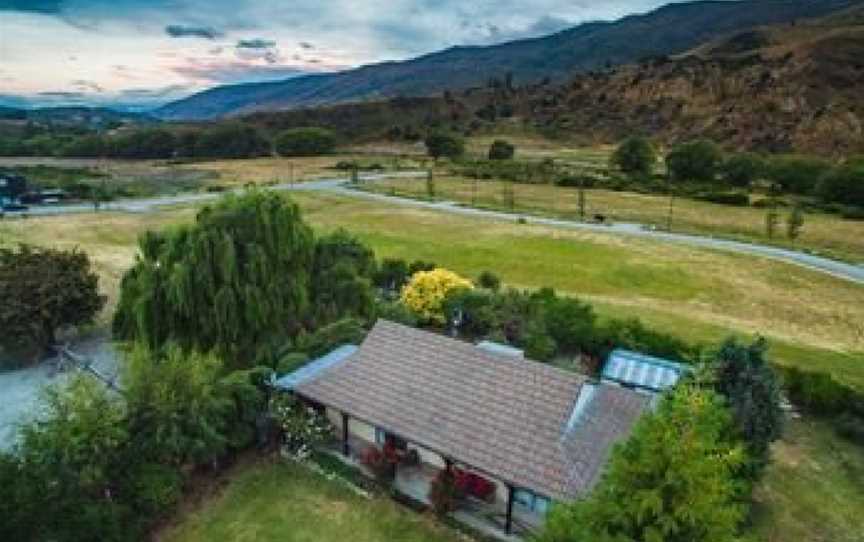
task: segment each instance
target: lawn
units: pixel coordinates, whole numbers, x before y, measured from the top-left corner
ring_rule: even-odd
[[[786,240],[782,222],[777,236],[769,241],[765,235],[765,210],[752,207],[722,205],[685,198],[677,198],[673,210],[673,230],[677,231],[713,235],[806,250],[856,262],[864,262],[864,221],[846,220],[831,214],[813,212],[805,214],[805,224],[801,236],[794,242]],[[578,220],[580,216],[577,189],[544,184],[518,184],[489,180],[479,181],[439,174],[434,181],[436,198],[464,203],[469,205]],[[611,221],[640,223],[666,228],[669,209],[669,198],[665,196],[598,189],[586,189],[584,218],[589,219],[596,214],[603,214]],[[378,181],[364,185],[365,190],[425,199],[428,195],[426,180],[403,178]],[[511,209],[504,190],[512,187],[515,206]]]
[[[349,229],[374,247],[379,256],[431,260],[473,278],[486,269],[497,272],[507,284],[519,287],[549,286],[591,300],[603,316],[639,316],[651,325],[690,340],[715,343],[731,332],[749,336],[760,332],[770,339],[777,362],[825,371],[864,390],[864,288],[809,270],[765,259],[597,233],[558,230],[539,226],[490,221],[415,208],[316,193],[298,193],[294,196],[304,209],[307,219],[320,230]],[[0,222],[0,243],[26,241],[68,247],[79,246],[92,255],[109,297],[114,300],[121,275],[134,262],[135,240],[141,231],[191,219],[195,212],[187,208],[140,215],[104,213]]]
[[[806,419],[792,421],[787,428],[785,438],[773,446],[773,462],[768,468],[764,482],[756,489],[753,532],[762,540],[768,542],[806,541],[811,542],[864,542],[864,448],[854,445],[835,436],[831,428],[823,422]]]
[[[430,518],[404,508],[385,496],[369,498],[356,494],[340,482],[329,480],[298,465],[280,461],[276,462],[262,461],[251,466],[239,469],[221,493],[204,501],[201,506],[183,513],[156,538],[163,542],[193,542],[197,541],[242,542],[261,541],[310,542],[439,542],[460,540],[458,535]]]

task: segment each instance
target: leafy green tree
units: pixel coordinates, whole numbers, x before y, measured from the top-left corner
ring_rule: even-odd
[[[436,160],[441,157],[452,158],[457,158],[463,155],[465,150],[465,146],[464,139],[454,134],[440,132],[436,132],[431,134],[426,138],[425,143],[428,154]]]
[[[162,356],[138,345],[125,360],[124,393],[127,404],[130,431],[134,437],[136,455],[153,463],[176,465],[207,463],[223,455],[232,448],[248,445],[251,441],[254,418],[249,419],[256,406],[263,407],[263,399],[247,372],[225,375],[222,362],[216,356],[184,352],[176,346],[169,345]]]
[[[373,251],[342,229],[316,240],[312,277],[312,288],[311,292],[313,319],[317,325],[345,317],[355,317],[369,320],[374,312],[374,293],[371,284],[376,272],[376,264]]]
[[[162,128],[144,128],[113,137],[108,140],[108,148],[111,155],[116,157],[134,159],[161,159],[174,157],[176,147],[176,139],[172,131]]]
[[[36,348],[45,353],[56,342],[55,335],[59,327],[90,324],[105,304],[105,297],[100,295],[98,289],[98,277],[92,269],[88,255],[76,249],[68,251],[22,245],[16,249],[0,248],[0,299],[4,300],[0,306],[0,346],[10,349],[27,349]]]
[[[730,542],[737,540],[737,530],[747,511],[740,501],[741,489],[734,475],[747,456],[741,446],[730,437],[733,431],[732,418],[722,397],[713,392],[681,384],[661,400],[656,412],[645,415],[637,424],[629,440],[614,449],[605,474],[587,499],[555,506],[548,516],[545,527],[537,539],[541,542],[609,542],[642,541]]]
[[[367,332],[363,321],[348,317],[323,326],[310,333],[300,333],[293,343],[294,350],[305,353],[312,357],[319,357],[344,344],[360,344],[365,337]]]
[[[816,192],[819,197],[826,202],[843,204],[864,207],[864,160],[857,160],[837,168],[823,175],[818,183]]]
[[[832,168],[830,163],[823,159],[814,157],[797,155],[784,155],[772,157],[766,164],[766,176],[784,192],[803,194],[810,194],[817,186],[819,179],[828,174]]]
[[[271,143],[253,126],[237,122],[227,122],[201,131],[194,136],[187,135],[177,141],[176,146],[180,148],[192,148],[192,155],[199,157],[224,158],[248,158],[271,155]]]
[[[484,271],[479,275],[477,283],[480,287],[491,291],[496,292],[500,289],[501,285],[501,279],[495,274],[488,270]]]
[[[804,215],[803,210],[800,205],[795,205],[787,218],[787,237],[793,241],[799,237],[802,231],[804,224]]]
[[[545,324],[549,335],[555,342],[558,348],[568,353],[575,353],[592,351],[596,348],[595,339],[596,335],[595,328],[596,316],[591,305],[574,298],[555,297],[545,302]]]
[[[514,158],[516,149],[513,144],[505,140],[497,139],[491,143],[488,153],[488,158],[491,160],[508,160]]]
[[[43,398],[43,411],[39,418],[23,425],[20,431],[21,440],[17,452],[19,464],[19,510],[12,516],[27,524],[26,536],[12,540],[41,540],[90,541],[97,532],[101,540],[127,540],[142,535],[134,511],[126,503],[122,487],[117,482],[123,479],[128,457],[125,447],[130,435],[124,420],[124,409],[121,401],[93,379],[81,375],[64,388],[48,388]]]
[[[88,134],[73,139],[63,146],[60,150],[61,156],[76,157],[86,157],[95,158],[105,156],[108,152],[108,145],[105,139],[101,135],[95,134]]]
[[[496,316],[492,308],[492,299],[488,292],[465,288],[449,292],[445,298],[443,305],[445,320],[449,322],[458,322],[458,330],[469,337],[474,338],[486,336],[497,324]]]
[[[332,131],[322,128],[309,127],[305,128],[295,128],[286,130],[277,135],[275,142],[276,152],[281,156],[312,156],[328,154],[334,150],[336,145],[336,138]]]
[[[113,328],[117,338],[140,340],[155,350],[170,342],[201,351],[215,350],[228,359],[243,366],[257,359],[268,358],[276,348],[299,331],[309,308],[310,282],[315,247],[312,232],[302,219],[298,207],[274,193],[252,192],[239,196],[229,195],[214,206],[208,206],[198,213],[194,224],[162,233],[148,232],[140,239],[138,261],[124,276]]]
[[[760,339],[749,345],[741,344],[731,337],[725,341],[714,355],[709,365],[713,373],[715,390],[726,398],[731,409],[736,426],[747,445],[747,449],[752,465],[751,471],[755,476],[769,462],[769,446],[782,435],[784,416],[781,406],[781,392],[778,380],[765,355],[767,345],[765,341]]]
[[[721,170],[722,175],[727,184],[738,187],[748,187],[764,173],[765,167],[764,160],[758,154],[752,153],[736,153],[729,157],[722,163]]]
[[[393,292],[399,292],[410,277],[407,263],[403,259],[385,258],[382,261],[375,276],[374,281],[375,285],[386,291]]]
[[[625,173],[643,177],[647,177],[652,174],[657,157],[654,147],[650,141],[646,138],[638,136],[634,136],[626,139],[620,143],[613,154],[610,159],[611,163]]]
[[[722,154],[716,144],[708,140],[698,140],[677,145],[672,150],[666,157],[666,162],[670,178],[677,182],[713,182],[722,158]]]

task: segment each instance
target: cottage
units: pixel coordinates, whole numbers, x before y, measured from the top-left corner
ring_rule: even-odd
[[[629,434],[634,423],[652,403],[653,394],[601,382],[592,382],[585,376],[529,360],[505,350],[497,351],[380,319],[359,347],[346,346],[275,382],[277,387],[294,393],[325,411],[337,429],[343,455],[359,458],[366,448],[390,443],[416,459],[410,468],[397,467],[397,486],[423,501],[430,480],[438,469],[457,468],[493,486],[487,505],[501,511],[501,528],[509,535],[516,521],[534,527],[542,521],[551,501],[575,499],[585,495],[596,483],[614,443]]]

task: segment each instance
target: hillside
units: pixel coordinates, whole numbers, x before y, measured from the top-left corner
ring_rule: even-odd
[[[259,111],[272,111],[401,96],[428,96],[450,89],[460,89],[483,84],[491,77],[503,78],[510,72],[518,85],[544,80],[563,81],[575,74],[603,66],[630,63],[645,57],[678,53],[722,35],[759,25],[791,21],[796,19],[822,15],[861,2],[857,0],[746,0],[738,2],[707,0],[668,5],[646,14],[626,17],[614,22],[590,22],[546,37],[516,41],[487,47],[456,47],[403,62],[391,62],[366,66],[338,73],[310,75],[277,82],[235,85],[217,87],[164,106],[153,113],[160,118],[172,120],[202,120]]]
[[[577,75],[565,84],[539,83],[517,86],[493,79],[486,86],[424,98],[404,98],[248,115],[243,119],[271,132],[290,127],[314,125],[329,127],[348,140],[386,138],[410,139],[436,127],[471,133],[524,128],[554,137],[586,144],[613,143],[633,133],[644,133],[668,144],[698,137],[709,137],[731,148],[781,152],[796,150],[836,156],[864,152],[864,106],[859,99],[864,93],[864,7],[858,6],[828,17],[751,29],[706,43],[675,57],[660,56],[638,63]]]
[[[668,142],[705,136],[735,148],[748,148],[778,152],[801,150],[839,156],[864,151],[864,106],[860,99],[864,90],[864,9],[858,7],[818,20],[759,28],[702,46],[677,58],[661,58],[600,73],[580,75],[565,85],[549,89],[526,89],[514,98],[517,114],[527,117],[534,126],[554,134],[587,137],[596,141],[612,141],[632,133],[648,133]]]

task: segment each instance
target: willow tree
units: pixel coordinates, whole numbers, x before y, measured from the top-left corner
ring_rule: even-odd
[[[228,196],[215,205],[206,207],[197,215],[194,224],[160,233],[148,232],[140,238],[137,262],[124,276],[113,328],[117,338],[139,340],[155,350],[172,341],[186,348],[207,351],[214,350],[240,366],[260,359],[299,331],[309,304],[310,272],[312,267],[314,244],[312,231],[303,221],[297,206],[272,193],[252,192],[241,196]]]

